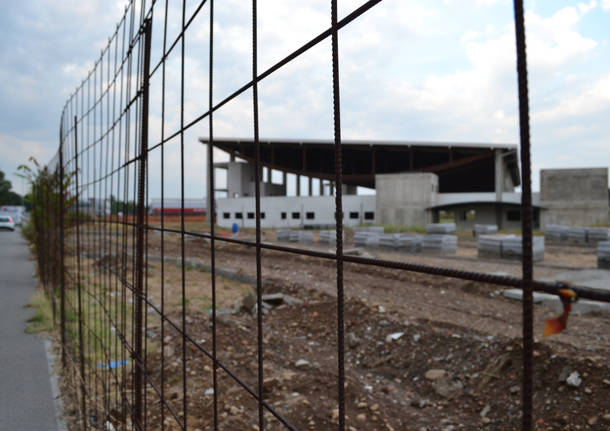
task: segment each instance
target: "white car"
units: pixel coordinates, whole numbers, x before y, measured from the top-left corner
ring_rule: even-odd
[[[5,229],[9,230],[14,231],[15,227],[15,222],[14,222],[12,217],[10,216],[0,215],[0,229]]]

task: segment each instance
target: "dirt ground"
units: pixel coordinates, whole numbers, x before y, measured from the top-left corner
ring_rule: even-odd
[[[502,297],[502,287],[348,263],[344,264],[346,405],[348,430],[520,430],[521,364],[521,304]],[[337,335],[336,264],[330,260],[262,250],[262,276],[265,294],[282,293],[286,301],[267,309],[263,319],[264,374],[265,401],[295,429],[320,430],[337,429]],[[147,429],[177,430],[176,418],[181,420],[186,406],[188,429],[213,430],[212,362],[204,352],[212,351],[210,275],[203,269],[210,264],[210,245],[205,239],[186,239],[185,292],[187,334],[197,345],[187,341],[167,322],[161,334],[161,320],[148,312],[146,333],[151,342],[146,366],[157,390],[162,387],[168,404],[162,409],[153,386],[147,386]],[[610,430],[610,315],[571,315],[567,330],[550,338],[540,337],[545,320],[558,314],[536,304],[535,321],[534,417],[536,430]],[[219,362],[250,388],[257,388],[257,316],[239,307],[254,290],[247,280],[256,278],[255,248],[218,241],[216,245],[216,266],[241,281],[217,275],[217,347]],[[221,368],[218,372],[218,407],[220,430],[258,430],[257,401]],[[444,257],[372,251],[377,258],[520,276],[521,266],[517,263],[476,259],[476,241],[461,236],[457,255]],[[541,280],[570,269],[595,267],[594,248],[549,245],[543,262],[536,264],[535,277]],[[163,295],[167,317],[180,328],[181,322],[182,268],[174,261],[164,263]],[[161,299],[161,262],[149,260],[148,297],[157,306]],[[164,242],[164,256],[176,258],[182,253],[178,234],[168,234]],[[148,235],[148,256],[160,256],[160,235]],[[266,430],[287,429],[270,412],[265,412]],[[266,232],[264,240],[274,241],[273,232]],[[120,419],[111,419],[120,430]],[[183,353],[187,359],[185,367],[181,363]],[[581,383],[574,385],[576,372]],[[329,250],[314,244],[314,249]]]

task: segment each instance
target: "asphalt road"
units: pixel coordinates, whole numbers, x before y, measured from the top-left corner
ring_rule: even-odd
[[[55,406],[52,395],[47,359],[43,339],[37,335],[29,335],[24,333],[26,321],[32,314],[32,310],[24,308],[34,291],[36,280],[31,276],[34,272],[34,261],[30,259],[30,254],[24,240],[19,232],[0,231],[0,430],[22,431],[57,431],[58,427],[55,416]]]

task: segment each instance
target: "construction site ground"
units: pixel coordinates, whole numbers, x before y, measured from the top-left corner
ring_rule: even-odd
[[[351,263],[344,263],[345,317],[346,420],[348,430],[512,430],[521,428],[522,303],[504,298],[500,286]],[[337,428],[337,334],[336,263],[332,260],[262,249],[261,268],[264,294],[281,293],[283,297],[267,307],[263,316],[264,394],[265,401],[297,429],[328,430]],[[147,388],[147,429],[178,429],[176,418],[182,420],[186,402],[188,429],[213,430],[212,361],[201,350],[212,352],[211,307],[211,277],[203,268],[210,265],[210,245],[208,239],[185,236],[185,301],[182,297],[181,235],[166,232],[163,243],[164,264],[161,270],[161,234],[148,232],[148,299],[159,306],[163,274],[165,314],[180,328],[182,304],[186,304],[186,332],[202,349],[187,341],[167,322],[161,332],[161,319],[153,312],[147,314],[148,368],[152,380],[159,388],[163,370],[164,394],[172,411],[162,408],[152,387]],[[544,339],[541,335],[545,319],[557,317],[557,312],[536,304],[534,312],[534,417],[536,430],[606,430],[610,428],[610,315],[602,313],[570,316],[567,331]],[[216,268],[225,271],[216,277],[217,343],[218,360],[255,392],[257,388],[257,316],[243,303],[253,296],[257,257],[254,247],[216,240]],[[376,249],[366,251],[378,258],[515,276],[521,276],[520,263],[477,259],[476,240],[461,234],[457,255],[443,256],[398,253]],[[221,430],[258,430],[258,409],[256,400],[222,369],[218,370],[218,419]],[[535,265],[535,279],[548,279],[565,271],[596,267],[594,248],[579,246],[547,245],[545,260]],[[270,412],[265,412],[266,430],[286,429]],[[292,246],[333,252],[329,246],[288,244]],[[274,231],[264,231],[262,241],[275,242]],[[90,250],[104,249],[93,234]],[[94,272],[99,256],[85,262]],[[245,231],[238,237],[255,240],[252,233]],[[184,400],[183,374],[187,376],[187,396]],[[109,244],[115,244],[121,237],[111,236]],[[345,248],[352,247],[349,230]],[[188,358],[183,368],[182,353]]]

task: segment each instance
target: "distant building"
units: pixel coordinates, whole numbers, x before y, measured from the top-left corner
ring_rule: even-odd
[[[181,214],[182,202],[181,198],[166,198],[162,201],[159,197],[151,200],[150,213],[160,215],[161,213],[174,215]],[[206,215],[206,199],[184,199],[184,215]]]
[[[520,206],[521,196],[513,190],[520,185],[517,145],[507,144],[455,143],[396,141],[343,140],[342,147],[344,225],[351,226],[368,223],[399,225],[422,225],[449,217],[453,218],[460,228],[470,228],[476,223],[496,224],[503,229],[519,229],[521,221]],[[261,166],[282,173],[282,183],[272,183],[269,178],[261,182],[261,223],[263,227],[309,227],[332,226],[335,222],[334,185],[334,145],[332,141],[315,140],[261,139]],[[255,176],[255,147],[251,139],[214,139],[213,146],[228,153],[231,161],[215,164],[213,168],[226,170],[227,186],[223,189],[216,189],[214,193],[223,192],[227,198],[217,198],[217,223],[225,227],[235,223],[247,227],[255,226],[254,180]],[[297,174],[296,196],[287,196],[287,173]],[[540,219],[539,195],[534,195],[534,223],[538,226]],[[376,195],[357,195],[358,186],[376,189]],[[302,190],[300,177],[307,177],[307,186]],[[313,179],[317,179],[318,191],[313,191]]]

